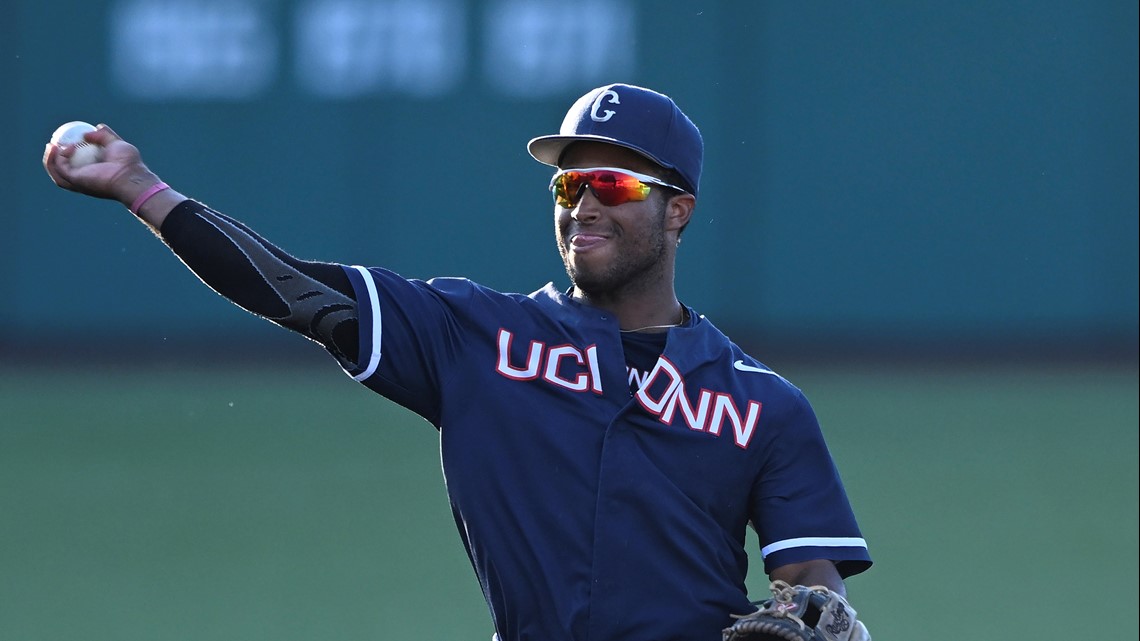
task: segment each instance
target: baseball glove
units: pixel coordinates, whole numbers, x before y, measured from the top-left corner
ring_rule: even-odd
[[[842,596],[822,586],[792,586],[782,581],[775,581],[769,586],[774,597],[760,603],[757,611],[747,615],[732,615],[738,620],[731,626],[723,630],[722,641],[870,641],[871,638],[862,622],[856,621],[856,613]]]

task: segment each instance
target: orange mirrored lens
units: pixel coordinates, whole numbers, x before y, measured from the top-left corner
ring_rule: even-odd
[[[588,187],[600,203],[606,206],[616,206],[627,202],[646,200],[651,187],[633,176],[613,171],[600,171],[582,172],[568,171],[558,176],[553,183],[553,192],[556,203],[561,207],[570,208],[577,206],[584,189]]]

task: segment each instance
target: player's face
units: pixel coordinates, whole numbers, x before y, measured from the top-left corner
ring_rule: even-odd
[[[587,188],[574,208],[555,207],[555,223],[557,243],[568,274],[576,288],[591,296],[613,296],[642,287],[650,290],[664,279],[672,279],[672,249],[676,244],[675,234],[669,234],[666,223],[666,204],[671,193],[667,189],[654,188],[645,201],[632,201],[614,206],[604,206]],[[602,143],[582,142],[569,148],[562,160],[560,168],[617,167],[652,176],[661,174],[655,164],[636,153],[624,148]]]

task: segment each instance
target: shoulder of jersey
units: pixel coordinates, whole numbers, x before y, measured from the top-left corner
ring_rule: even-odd
[[[783,376],[764,364],[738,350],[734,350],[732,361],[732,367],[736,376],[745,378],[754,377],[761,381],[788,387],[792,391],[799,393],[799,389]]]

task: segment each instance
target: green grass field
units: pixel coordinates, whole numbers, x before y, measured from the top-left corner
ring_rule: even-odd
[[[415,639],[487,641],[493,629],[451,520],[438,463],[436,433],[427,423],[357,386],[330,364],[323,367],[181,369],[160,367],[78,371],[0,366],[0,638],[6,641]],[[809,394],[819,414],[876,560],[875,568],[848,581],[851,600],[878,641],[1132,639],[1127,622],[1136,620],[1138,376],[1135,368],[1096,369],[1061,367],[855,369],[788,365],[781,370]],[[758,591],[765,582],[757,575],[749,583]]]

